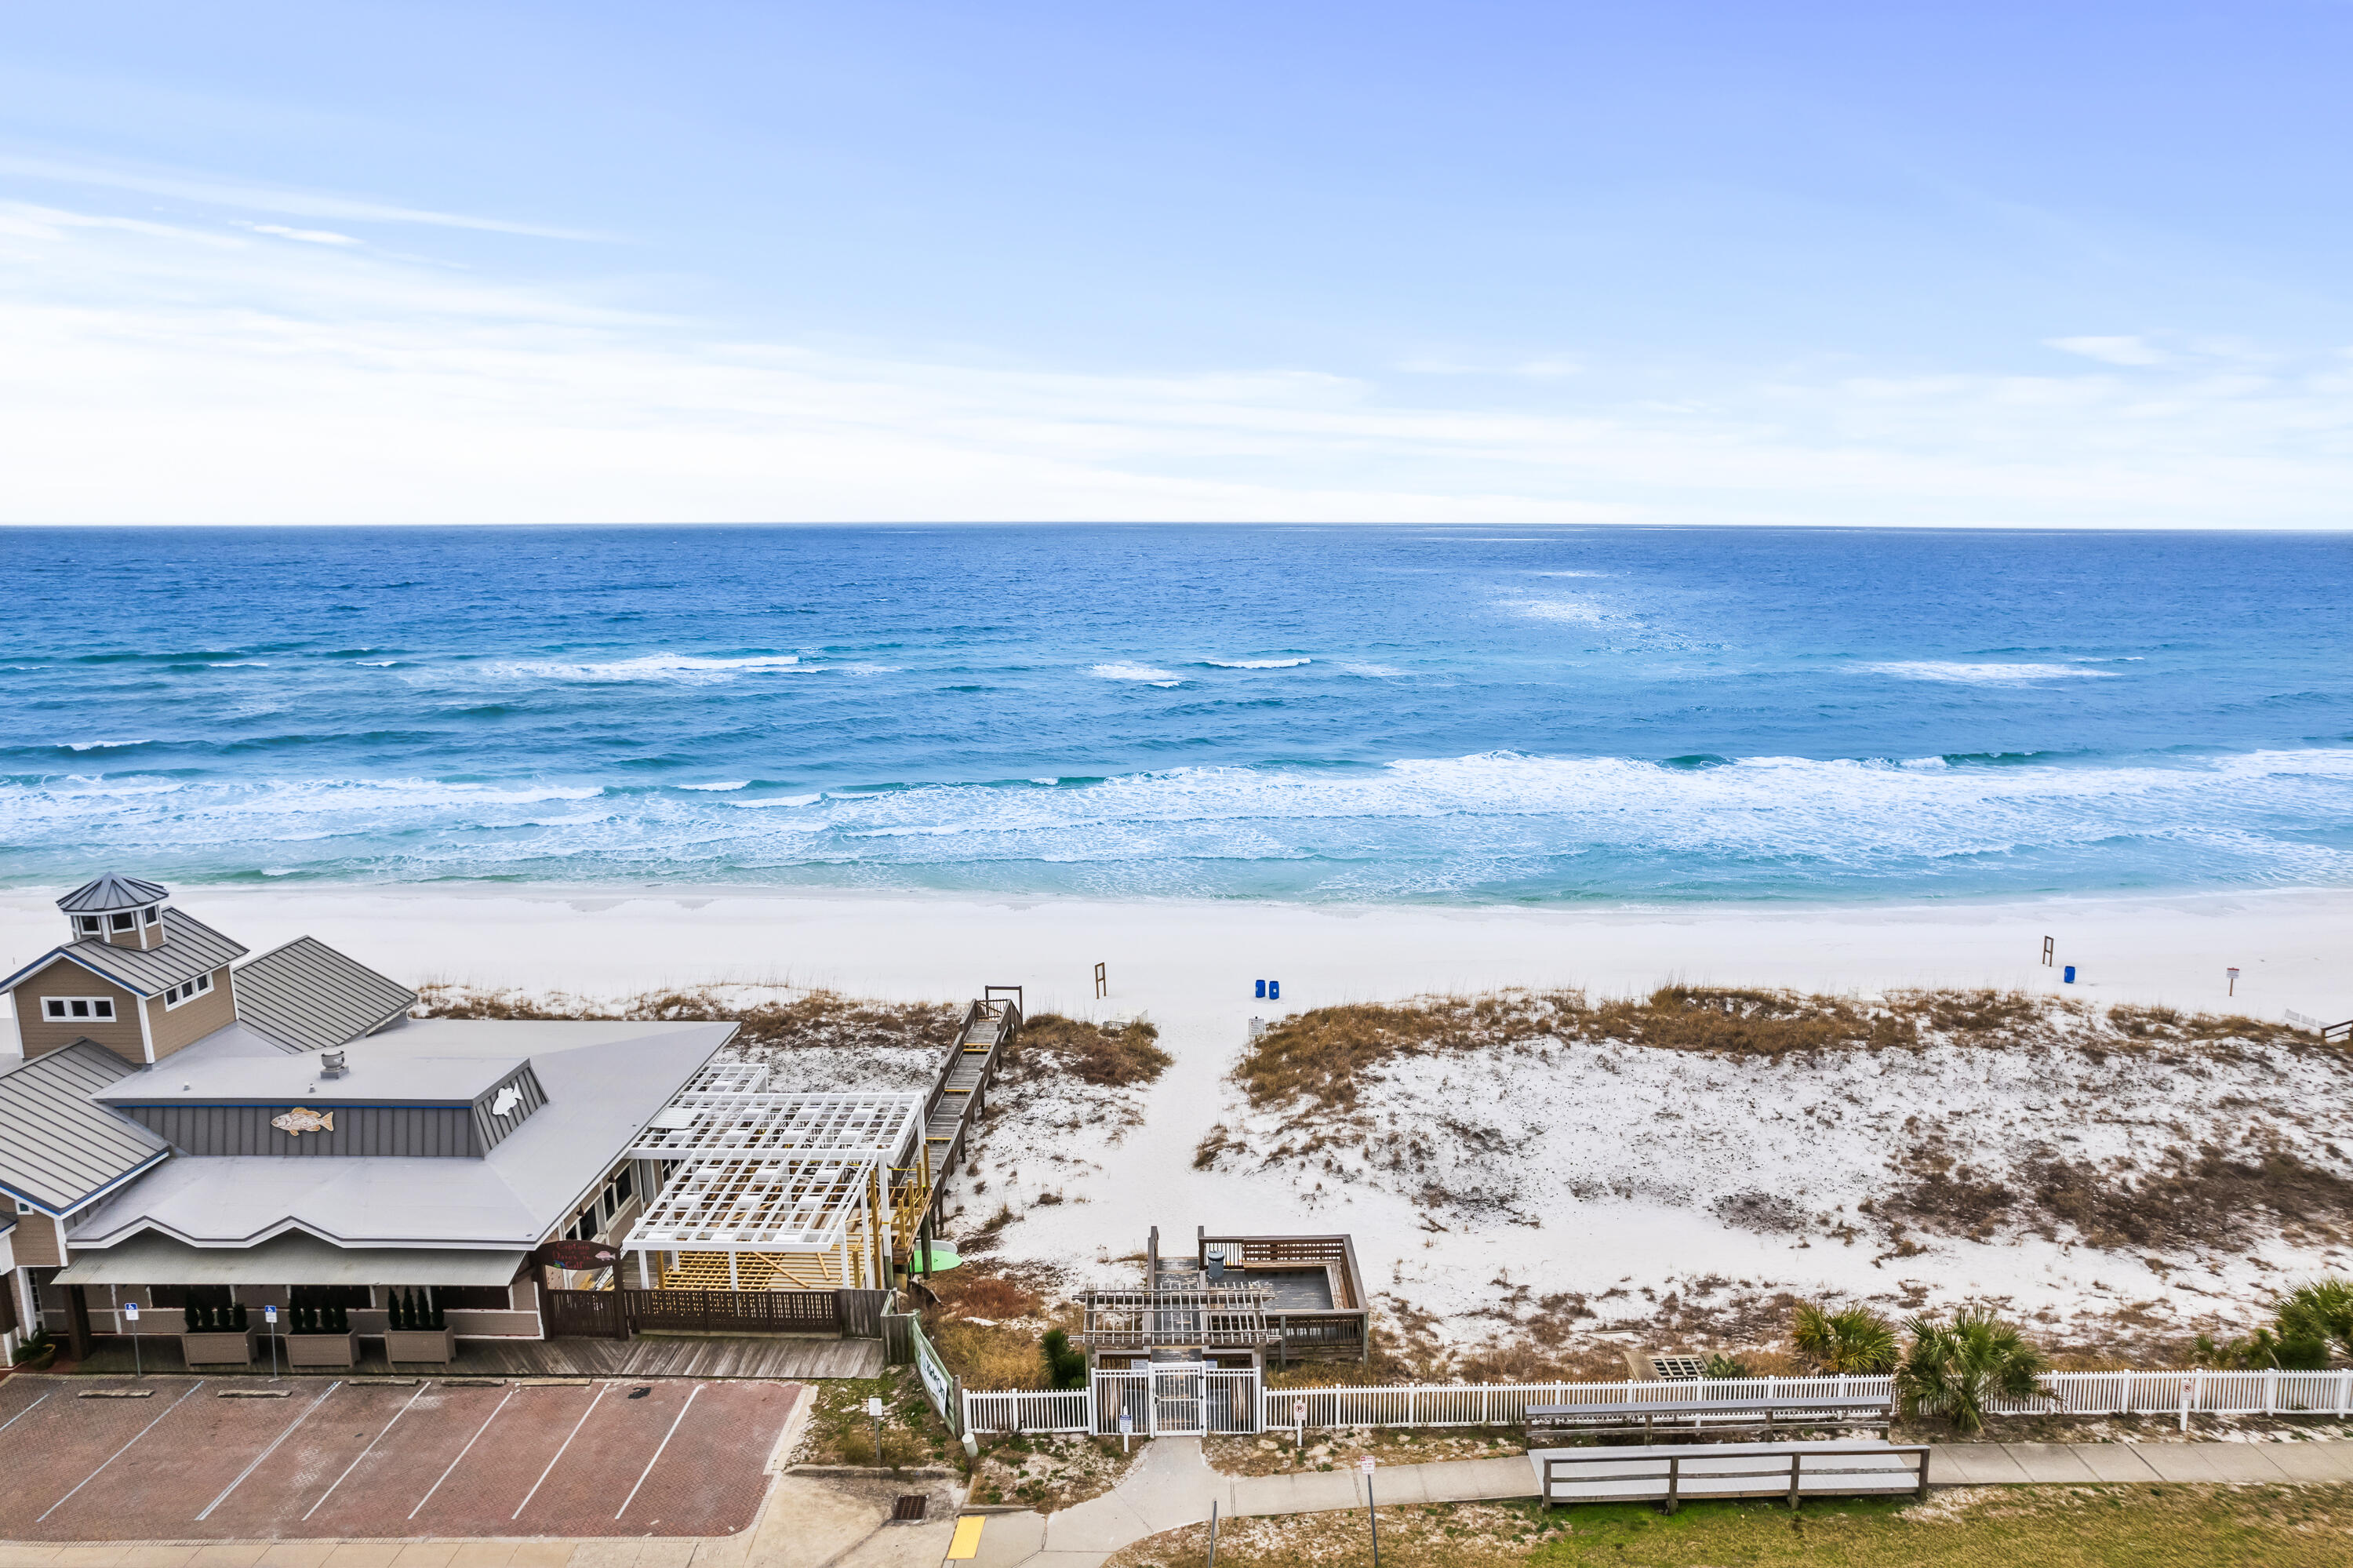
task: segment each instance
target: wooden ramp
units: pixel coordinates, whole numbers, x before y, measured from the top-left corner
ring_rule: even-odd
[[[924,1158],[919,1171],[909,1173],[912,1186],[920,1183],[920,1193],[910,1192],[894,1202],[894,1208],[923,1215],[922,1229],[926,1235],[935,1234],[941,1196],[951,1174],[965,1153],[972,1126],[986,1107],[987,1097],[1022,1021],[1020,987],[989,986],[982,998],[971,1002],[926,1097],[923,1113]]]

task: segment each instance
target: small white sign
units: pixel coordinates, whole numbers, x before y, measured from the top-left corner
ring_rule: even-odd
[[[1370,1475],[1374,1473],[1376,1467],[1376,1458],[1370,1456],[1366,1456],[1358,1460],[1358,1467],[1364,1474]]]
[[[141,1308],[136,1302],[125,1302],[122,1307],[122,1311],[127,1321],[135,1324],[139,1318]]]
[[[1119,1419],[1120,1434],[1124,1437],[1132,1435],[1134,1430],[1134,1418],[1132,1414],[1123,1414]]]
[[[1308,1403],[1303,1398],[1295,1398],[1292,1404],[1292,1414],[1294,1425],[1303,1425],[1308,1414]]]
[[[274,1305],[266,1305],[264,1310],[265,1322],[274,1325],[278,1319],[280,1309]]]
[[[880,1419],[884,1414],[883,1401],[878,1396],[870,1396],[865,1403],[866,1414],[871,1418]]]

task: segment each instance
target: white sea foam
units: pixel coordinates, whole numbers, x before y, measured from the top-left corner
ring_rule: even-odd
[[[71,742],[64,743],[66,748],[77,752],[132,747],[152,744],[146,740],[108,740],[102,741]]]
[[[1313,661],[1307,657],[1283,658],[1232,661],[1205,658],[1202,662],[1210,666],[1228,669],[1261,670],[1293,668],[1309,665]]]
[[[1344,673],[1368,678],[1395,678],[1403,676],[1405,672],[1389,665],[1371,662],[1351,662],[1338,666]]]
[[[1513,600],[1505,607],[1525,619],[1576,624],[1600,625],[1618,619],[1599,606],[1589,601],[1577,599]]]
[[[584,662],[545,661],[500,662],[470,666],[470,673],[495,681],[563,681],[603,683],[641,682],[710,683],[753,675],[825,673],[828,666],[803,664],[797,655],[773,654],[717,657],[657,652],[622,660]]]
[[[682,789],[700,791],[730,791],[748,787],[751,780],[746,780],[679,784],[672,787]]]
[[[1172,687],[1181,683],[1182,677],[1171,672],[1135,662],[1124,662],[1093,665],[1089,673],[1100,678],[1144,683],[1164,687]]]
[[[1908,680],[1975,685],[2022,685],[2048,680],[2073,678],[2114,678],[2117,673],[2075,664],[2014,662],[1971,663],[1956,662],[1914,661],[1877,662],[1862,666],[1869,672]]]

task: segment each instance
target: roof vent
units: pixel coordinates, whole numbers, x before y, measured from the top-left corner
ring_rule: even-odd
[[[323,1051],[321,1054],[322,1064],[320,1076],[323,1079],[340,1079],[347,1075],[348,1069],[345,1053],[340,1049]]]

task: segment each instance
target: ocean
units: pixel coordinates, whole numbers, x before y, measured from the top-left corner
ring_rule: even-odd
[[[17,529],[0,534],[14,592],[0,625],[0,886],[52,886],[113,867],[181,883],[706,884],[1118,896],[1468,903],[1901,900],[2353,885],[2353,539],[2341,535],[1280,526],[905,526],[575,529]]]

